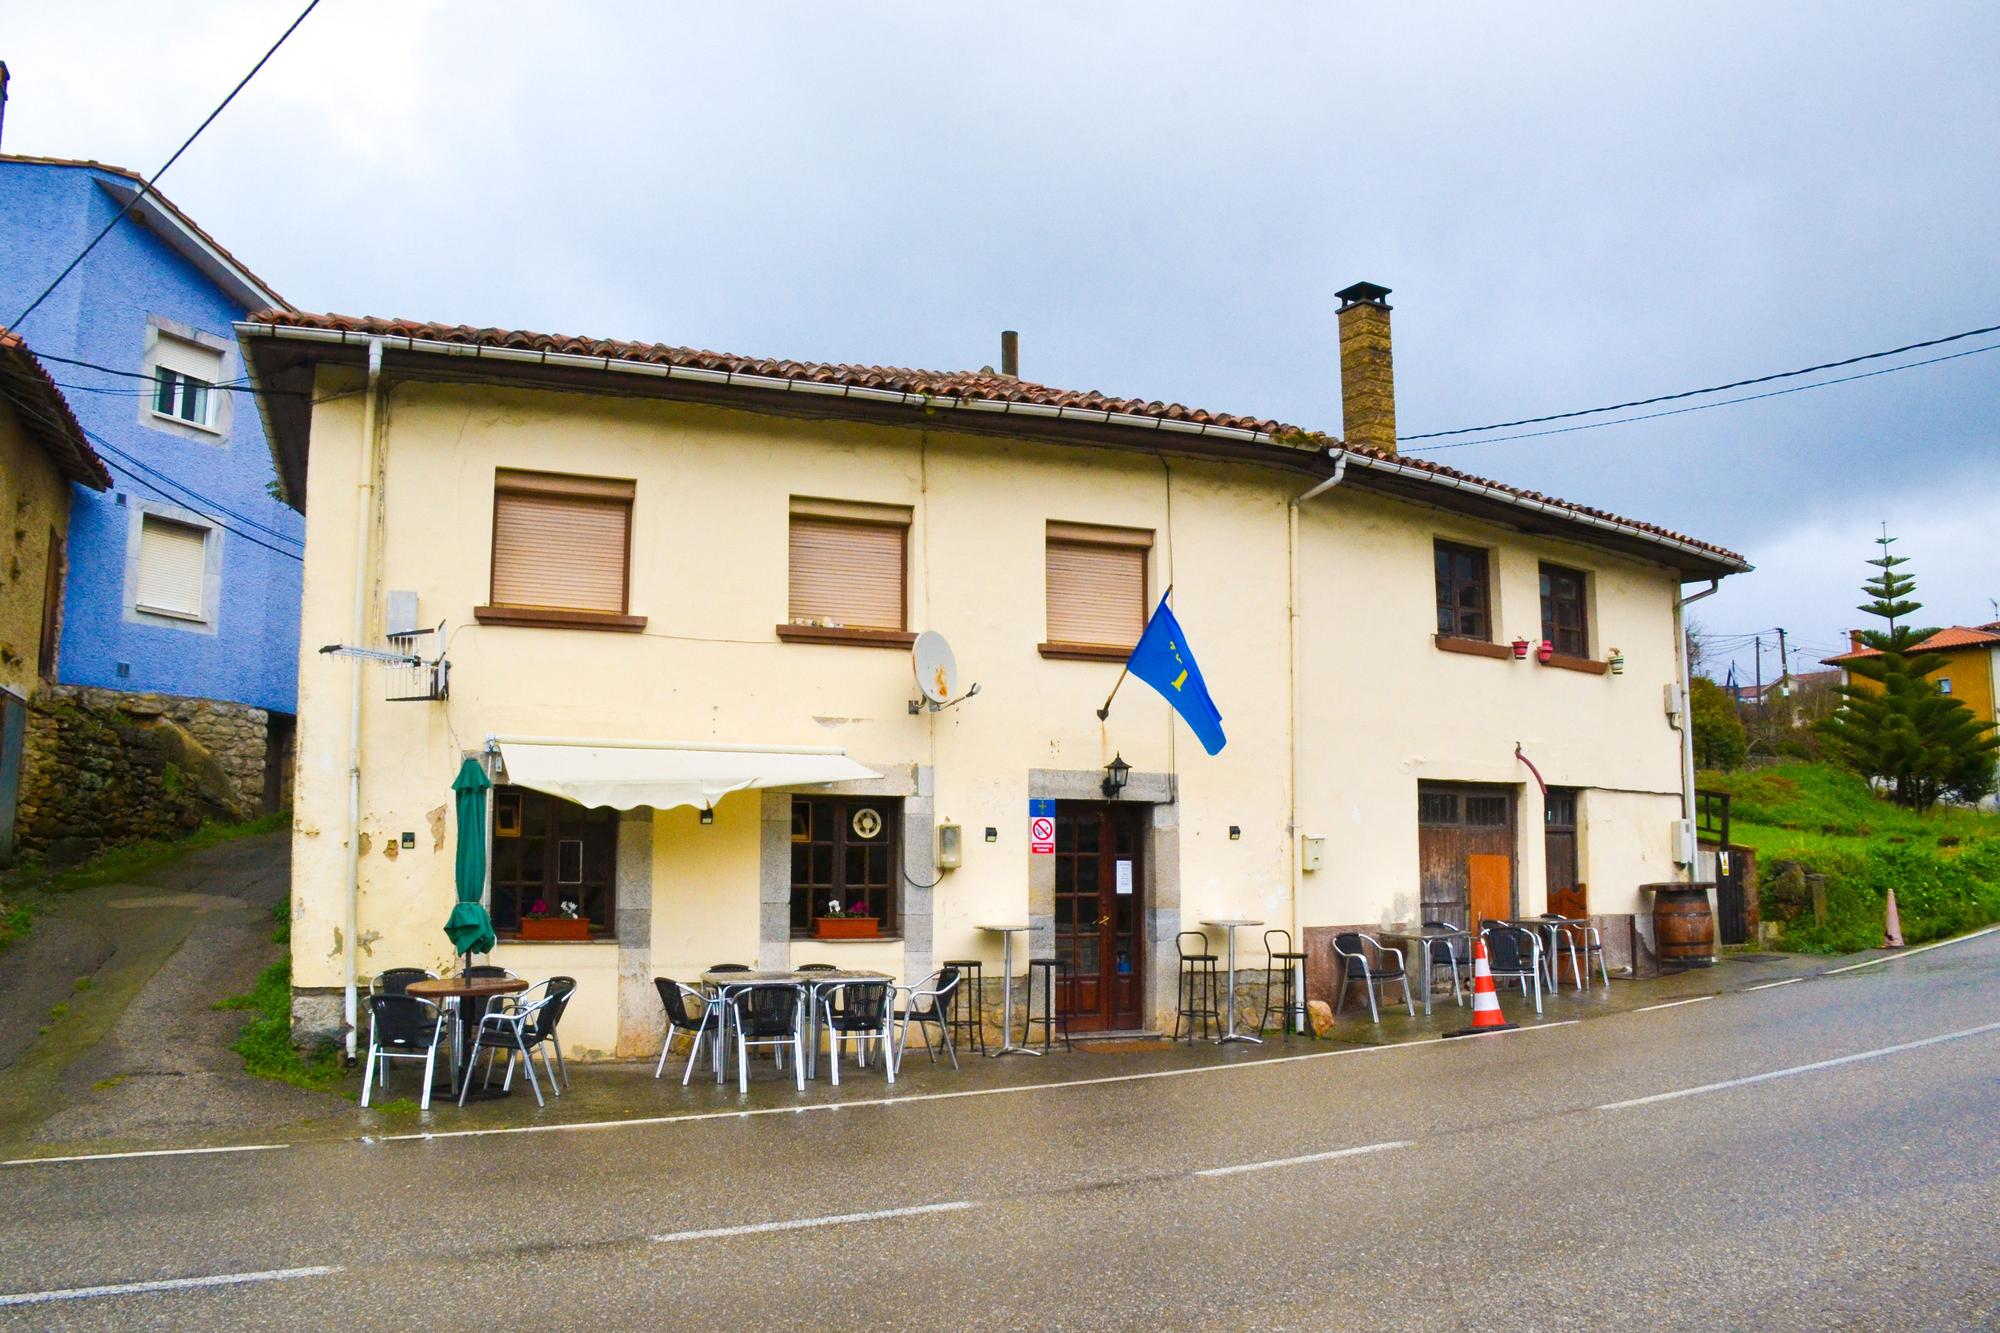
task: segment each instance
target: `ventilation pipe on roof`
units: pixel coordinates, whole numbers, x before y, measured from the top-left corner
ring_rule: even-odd
[[[1340,365],[1344,443],[1389,454],[1396,451],[1395,408],[1389,315],[1391,308],[1384,299],[1391,290],[1370,282],[1358,282],[1335,294],[1341,302],[1338,312]]]
[[[1001,336],[1001,375],[1011,378],[1019,378],[1019,333],[1014,330],[1003,330]]]
[[[355,656],[349,658],[350,720],[348,763],[347,861],[342,939],[344,1040],[347,1059],[351,1065],[357,1056],[358,1012],[357,962],[362,693],[362,658]],[[349,642],[358,645],[368,643],[367,619],[377,460],[377,438],[383,343],[378,337],[368,343],[366,385],[362,403],[361,450],[362,471],[357,485],[352,620]]]

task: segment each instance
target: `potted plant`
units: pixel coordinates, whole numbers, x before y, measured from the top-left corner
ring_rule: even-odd
[[[520,938],[524,940],[537,940],[586,941],[590,935],[590,922],[580,915],[577,904],[571,901],[562,902],[560,911],[552,911],[545,900],[537,899],[527,909],[520,924]]]
[[[825,911],[815,922],[815,937],[821,939],[865,939],[879,937],[879,919],[868,915],[865,901],[857,900],[845,909],[835,898],[829,901]]]

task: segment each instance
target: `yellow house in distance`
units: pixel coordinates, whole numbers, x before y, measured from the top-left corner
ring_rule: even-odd
[[[1915,644],[1909,651],[1913,654],[1939,654],[1946,662],[1930,675],[1939,690],[1958,699],[1980,720],[1990,722],[2000,719],[2000,620],[1979,627],[1953,626],[1942,628]],[[1854,659],[1875,655],[1878,651],[1864,646],[1857,631],[1852,634],[1850,652],[1823,660],[1823,665],[1841,668],[1843,683],[1871,689],[1874,684],[1845,670]]]
[[[18,335],[0,329],[0,512],[7,520],[0,546],[7,556],[0,564],[0,866],[11,862],[24,757],[29,699],[55,677],[73,483],[97,491],[109,489],[112,477],[90,444],[59,387]]]
[[[302,1035],[353,1023],[352,988],[389,965],[451,966],[443,924],[454,902],[450,782],[467,755],[493,775],[490,908],[502,939],[492,960],[531,977],[576,977],[565,1044],[597,1056],[656,1052],[663,1027],[652,978],[690,980],[714,963],[874,966],[912,983],[947,959],[981,960],[988,1002],[1000,992],[1001,925],[1026,926],[1025,953],[1069,962],[1062,1002],[1078,1031],[1164,1030],[1174,1022],[1177,934],[1226,917],[1261,921],[1239,940],[1246,964],[1262,964],[1262,929],[1284,929],[1307,954],[1311,992],[1330,999],[1335,929],[1582,909],[1604,920],[1614,968],[1647,942],[1640,884],[1686,875],[1680,590],[1748,568],[1741,557],[1697,539],[1396,455],[1387,289],[1360,283],[1340,295],[1345,441],[1263,420],[1047,387],[1001,371],[940,372],[748,359],[664,346],[278,311],[238,325],[288,497],[308,516],[292,896],[294,1017]],[[1210,758],[1160,696],[1133,681],[1099,714],[1148,615],[1167,588],[1229,738]],[[394,644],[449,659],[448,688],[317,649]],[[912,641],[925,630],[948,639],[958,673],[935,708],[912,671]],[[540,940],[570,903],[584,939]]]

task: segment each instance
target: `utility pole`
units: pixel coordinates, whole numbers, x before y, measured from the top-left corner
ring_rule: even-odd
[[[1764,703],[1762,665],[1762,640],[1760,634],[1755,637],[1755,696],[1757,704],[1759,721],[1762,722]]]
[[[1797,712],[1791,689],[1788,650],[1786,644],[1786,630],[1781,627],[1776,630],[1779,638],[1780,670],[1779,693],[1784,702],[1788,724],[1795,729],[1798,725]]]

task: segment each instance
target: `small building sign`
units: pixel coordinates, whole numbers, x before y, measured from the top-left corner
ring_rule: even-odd
[[[1029,829],[1031,854],[1052,854],[1055,849],[1055,803],[1053,799],[1031,799],[1029,803]]]

